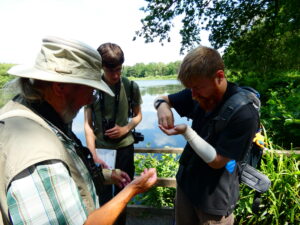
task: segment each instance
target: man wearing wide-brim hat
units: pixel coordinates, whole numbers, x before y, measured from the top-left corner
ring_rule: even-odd
[[[127,174],[119,170],[109,171],[102,171],[100,167],[96,167],[88,151],[68,127],[82,106],[91,103],[94,89],[98,89],[113,95],[108,86],[100,79],[101,71],[101,58],[97,51],[83,43],[73,40],[54,37],[48,37],[43,40],[41,50],[38,55],[34,66],[14,66],[7,73],[20,77],[16,80],[21,92],[5,105],[0,111],[0,224],[108,224],[112,224],[131,198],[137,194],[147,190],[156,182],[156,173],[154,169],[145,170],[141,176],[131,182]],[[95,188],[110,182],[126,187],[113,199],[98,209],[98,194]]]

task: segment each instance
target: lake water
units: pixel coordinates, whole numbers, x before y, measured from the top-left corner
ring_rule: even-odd
[[[153,148],[174,147],[184,147],[185,141],[181,135],[172,136],[168,136],[163,133],[158,127],[156,111],[153,106],[153,102],[156,97],[160,95],[165,95],[177,92],[183,88],[181,84],[176,80],[145,80],[141,81],[135,81],[138,83],[142,97],[143,102],[142,106],[142,110],[143,118],[140,124],[136,128],[137,131],[144,134],[144,141],[134,145],[137,147],[149,147]],[[83,122],[84,118],[83,113],[83,109],[81,109],[76,117],[73,122],[73,130],[80,139],[85,146],[85,142],[86,144],[84,133]],[[11,98],[14,94],[0,89],[0,107]],[[180,118],[178,114],[173,110],[174,117],[176,124],[181,123],[186,123],[190,124],[192,121],[188,121],[184,118]],[[14,90],[10,91],[14,93]]]
[[[166,135],[158,128],[158,124],[156,111],[153,106],[153,102],[156,97],[160,95],[165,95],[177,92],[183,88],[181,84],[176,80],[145,80],[141,81],[136,81],[139,86],[142,97],[143,102],[142,106],[142,110],[143,118],[140,124],[136,127],[136,131],[140,132],[144,134],[144,141],[134,145],[137,147],[149,147],[153,148],[174,147],[184,147],[186,142],[181,135],[171,136]],[[82,108],[73,122],[73,130],[80,139],[84,144],[86,143],[84,133],[83,122],[84,118],[83,114],[83,110]],[[185,123],[189,124],[192,123],[185,118],[181,118],[175,111],[173,111],[175,122],[176,124],[181,123]]]

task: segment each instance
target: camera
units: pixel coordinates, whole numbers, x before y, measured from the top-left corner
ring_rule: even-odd
[[[115,126],[115,122],[111,119],[103,119],[102,122],[103,129],[103,133],[105,133],[105,131],[110,129],[114,127]]]
[[[144,141],[144,135],[143,134],[139,132],[134,131],[133,130],[132,135],[133,133],[134,143],[137,143],[141,141]]]
[[[104,184],[105,180],[103,175],[101,165],[100,167],[95,164],[92,156],[89,149],[86,147],[81,146],[81,142],[80,145],[75,145],[75,149],[77,154],[81,159],[85,165],[88,170],[90,175],[91,175],[94,185],[95,185],[97,194],[99,195],[103,192],[104,188]]]
[[[102,119],[103,135],[103,136],[105,140],[108,140],[111,139],[103,134],[107,131],[105,130],[108,130],[114,127],[115,126],[115,122],[111,119]]]

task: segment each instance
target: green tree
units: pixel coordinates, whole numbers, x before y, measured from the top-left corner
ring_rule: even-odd
[[[123,76],[130,77],[142,78],[146,77],[165,76],[176,75],[178,72],[179,67],[181,62],[179,61],[174,61],[176,62],[171,62],[167,64],[161,63],[163,62],[145,64],[143,63],[138,63],[133,66],[124,66],[123,73],[122,71]]]
[[[13,65],[14,64],[10,64],[0,63],[0,88],[2,88],[7,81],[8,83],[8,81],[13,79],[14,77],[9,75],[7,72]]]
[[[146,43],[153,42],[157,37],[162,44],[165,41],[171,41],[169,34],[170,30],[174,26],[173,21],[174,17],[182,16],[182,25],[180,32],[182,38],[181,45],[182,43],[181,52],[192,47],[196,44],[200,44],[201,40],[200,35],[203,30],[211,31],[209,39],[213,47],[218,48],[226,46],[235,41],[248,32],[255,26],[262,23],[268,24],[271,33],[274,33],[278,25],[285,26],[284,28],[292,31],[299,28],[299,7],[300,1],[296,0],[218,0],[144,0],[148,3],[146,7],[141,8],[147,15],[141,20],[142,24],[142,28],[136,32],[135,40],[138,37],[143,37]],[[287,8],[292,11],[287,11],[283,14],[279,12]],[[277,21],[281,21],[279,25]]]
[[[136,67],[126,66],[125,65],[124,72],[123,70],[122,74],[127,77],[133,76],[131,77],[137,77],[138,74],[135,68]]]
[[[280,9],[276,15],[276,18],[272,22],[268,21],[264,21],[252,27],[251,31],[248,32],[231,43],[229,47],[225,51],[224,58],[226,66],[236,70],[257,72],[256,74],[266,75],[267,73],[271,75],[270,71],[287,70],[300,70],[300,56],[298,48],[300,41],[300,32],[299,5],[299,1],[291,0],[287,1],[281,1]]]
[[[171,75],[178,74],[179,66],[180,68],[181,61],[177,61],[173,62],[169,62],[171,63],[167,64],[166,72],[167,74],[165,75]]]

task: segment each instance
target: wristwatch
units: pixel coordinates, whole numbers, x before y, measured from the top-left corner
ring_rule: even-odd
[[[163,99],[158,99],[154,102],[154,106],[156,110],[157,110],[161,103],[166,102],[164,103],[168,103]]]

